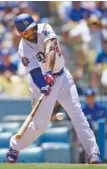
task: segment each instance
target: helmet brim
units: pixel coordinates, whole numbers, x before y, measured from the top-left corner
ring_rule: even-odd
[[[31,28],[35,27],[37,24],[34,22],[28,26],[24,31],[26,31],[30,29]]]

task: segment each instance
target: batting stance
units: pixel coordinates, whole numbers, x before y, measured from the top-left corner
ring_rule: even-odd
[[[39,94],[43,92],[46,96],[43,99],[39,107],[38,108],[36,113],[23,136],[19,141],[14,134],[10,141],[10,147],[6,157],[7,162],[12,163],[17,162],[19,151],[20,151],[31,144],[33,142],[47,129],[52,113],[56,100],[62,105],[68,114],[71,120],[77,134],[78,138],[80,141],[89,158],[89,163],[101,163],[99,156],[99,149],[97,145],[95,137],[82,111],[77,92],[76,87],[72,78],[69,72],[66,68],[64,62],[64,58],[61,52],[57,38],[57,37],[51,26],[48,24],[42,23],[44,24],[36,24],[31,16],[27,14],[19,14],[15,19],[15,24],[16,28],[22,37],[19,46],[18,53],[26,70],[30,76],[31,81],[30,82],[30,89],[34,97],[37,91],[37,86],[39,90]]]

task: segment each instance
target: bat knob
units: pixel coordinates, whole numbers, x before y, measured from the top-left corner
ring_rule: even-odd
[[[16,135],[16,139],[21,139],[21,135]]]

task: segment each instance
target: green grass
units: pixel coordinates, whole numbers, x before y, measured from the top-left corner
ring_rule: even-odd
[[[55,164],[51,163],[45,163],[41,164],[0,164],[0,169],[100,169],[98,168],[103,169],[107,169],[107,164],[94,165],[84,164],[85,165],[81,164],[64,164],[58,163],[60,164],[53,163]]]

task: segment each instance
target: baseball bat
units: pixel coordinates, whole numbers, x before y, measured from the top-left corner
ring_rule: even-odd
[[[30,123],[33,119],[33,118],[36,113],[38,108],[42,101],[44,96],[44,94],[42,94],[37,102],[31,112],[27,117],[25,121],[21,127],[16,135],[16,139],[21,139],[23,135],[27,129]]]

